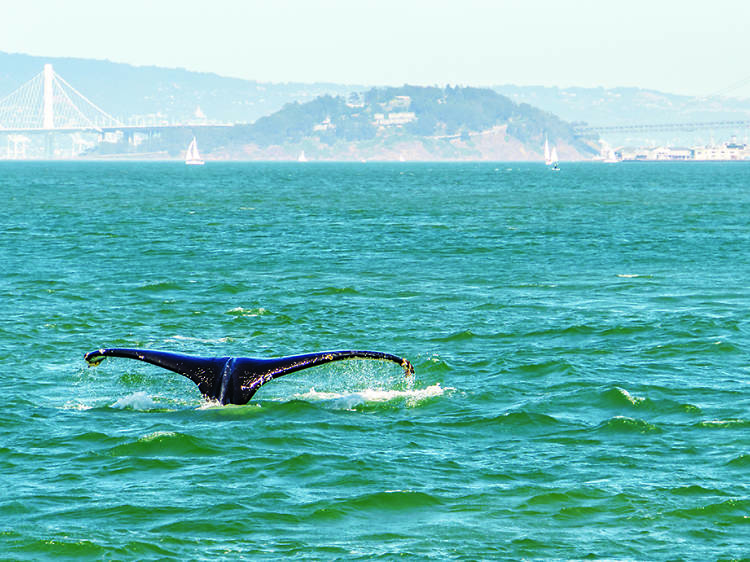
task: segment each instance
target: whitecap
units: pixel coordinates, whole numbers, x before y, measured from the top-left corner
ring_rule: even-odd
[[[261,307],[253,308],[249,309],[238,306],[227,311],[227,314],[235,316],[248,317],[255,317],[262,316],[268,313],[267,309]]]
[[[156,431],[149,434],[143,436],[138,439],[139,442],[148,442],[156,440],[163,437],[172,437],[178,435],[172,431],[159,430],[161,431]]]
[[[615,387],[631,404],[636,405],[644,401],[646,398],[631,395],[626,389],[619,387]]]
[[[65,403],[63,407],[64,410],[68,410],[85,411],[94,408],[94,406],[78,401],[70,401]]]

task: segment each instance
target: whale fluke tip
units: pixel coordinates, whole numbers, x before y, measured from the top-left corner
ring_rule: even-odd
[[[100,349],[95,351],[89,352],[85,354],[84,358],[87,363],[89,367],[95,367],[99,365],[105,358],[104,349]]]
[[[413,376],[415,372],[415,370],[413,366],[408,360],[404,358],[402,361],[401,365],[404,369],[405,373],[405,376],[410,377],[408,376]]]

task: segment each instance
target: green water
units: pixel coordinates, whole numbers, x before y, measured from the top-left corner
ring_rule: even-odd
[[[535,164],[209,164],[197,170],[173,163],[0,163],[0,392],[0,559],[128,559],[510,559],[716,560],[750,558],[750,404],[748,354],[750,343],[750,163],[633,165],[567,164],[559,174]],[[101,346],[154,348],[201,355],[269,357],[329,349],[372,349],[406,356],[417,369],[412,381],[395,364],[361,361],[336,363],[291,375],[265,385],[247,407],[206,404],[190,380],[135,360],[109,359],[96,369],[86,368],[82,354]]]

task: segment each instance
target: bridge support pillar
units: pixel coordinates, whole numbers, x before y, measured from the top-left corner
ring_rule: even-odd
[[[52,159],[55,157],[54,146],[54,133],[48,131],[45,135],[45,159]]]

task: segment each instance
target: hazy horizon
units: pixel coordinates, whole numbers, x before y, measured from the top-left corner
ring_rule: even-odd
[[[455,85],[487,86],[504,84],[570,87],[635,87],[679,94],[704,96],[720,93],[737,97],[750,97],[750,70],[737,71],[732,63],[744,49],[743,25],[750,15],[750,4],[737,0],[714,1],[710,10],[671,0],[654,3],[636,0],[617,11],[592,0],[570,3],[534,0],[521,5],[508,1],[427,2],[423,0],[348,3],[340,0],[262,2],[258,1],[216,0],[211,3],[165,0],[156,3],[134,0],[125,5],[103,5],[92,0],[72,0],[61,5],[51,0],[32,0],[14,7],[14,12],[0,21],[0,51],[38,56],[98,59],[135,65],[177,68],[263,82],[324,82],[373,85]]]

